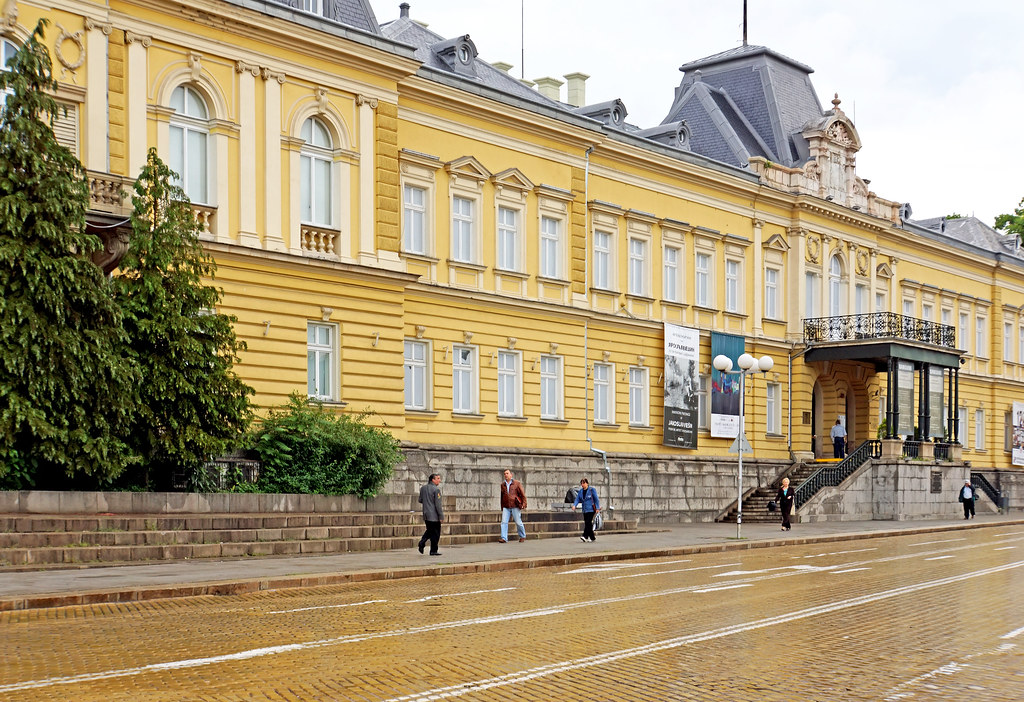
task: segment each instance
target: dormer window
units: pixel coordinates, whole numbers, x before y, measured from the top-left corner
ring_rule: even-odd
[[[476,47],[468,35],[465,35],[436,43],[430,47],[440,60],[457,74],[469,77],[476,77],[474,61],[478,54]]]
[[[324,0],[300,0],[299,5],[299,9],[307,12],[324,16],[326,12],[325,4]]]

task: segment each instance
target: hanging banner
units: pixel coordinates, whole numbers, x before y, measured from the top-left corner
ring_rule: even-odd
[[[899,411],[899,420],[896,433],[908,438],[913,438],[915,417],[914,406],[914,367],[912,362],[899,360],[897,374],[898,390],[897,400]]]
[[[664,329],[664,400],[663,445],[693,449],[697,448],[698,400],[699,379],[698,374],[699,348],[699,330],[666,323]]]
[[[1012,465],[1024,466],[1024,402],[1014,401],[1012,404]]]
[[[711,437],[737,438],[739,429],[740,397],[740,381],[738,375],[728,375],[720,372],[712,367],[711,417],[710,430]],[[733,371],[738,370],[738,359],[745,351],[745,338],[740,336],[711,332],[711,359],[721,354],[729,357],[733,363]]]
[[[928,436],[943,441],[945,436],[945,428],[944,415],[945,411],[944,400],[944,370],[939,367],[929,367],[929,405],[930,415],[928,431]]]

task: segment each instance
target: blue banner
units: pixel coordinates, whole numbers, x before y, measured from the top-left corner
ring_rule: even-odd
[[[712,365],[711,380],[711,417],[710,432],[712,437],[727,438],[737,438],[739,429],[740,397],[740,381],[738,375],[728,375],[717,370]],[[712,360],[719,355],[725,355],[733,361],[733,371],[738,370],[738,358],[745,352],[745,338],[741,336],[711,332],[711,356]]]

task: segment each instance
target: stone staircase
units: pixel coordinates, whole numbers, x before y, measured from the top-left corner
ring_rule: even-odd
[[[778,523],[781,519],[779,511],[769,512],[767,508],[768,502],[775,499],[783,477],[788,477],[793,488],[797,488],[821,466],[817,463],[812,462],[798,464],[792,471],[779,477],[777,482],[770,486],[758,487],[743,500],[743,517],[744,523]],[[717,521],[735,523],[737,510],[734,505],[725,515]]]
[[[414,548],[425,529],[419,512],[387,512],[319,513],[293,513],[76,515],[0,514],[0,570],[21,570],[103,564],[118,564],[208,558],[258,557],[376,551]],[[457,545],[495,541],[499,534],[500,512],[446,511],[446,519],[442,526],[442,545]],[[582,515],[554,510],[523,513],[529,539],[578,536],[582,529]],[[606,519],[601,533],[628,533],[638,531],[638,520]]]

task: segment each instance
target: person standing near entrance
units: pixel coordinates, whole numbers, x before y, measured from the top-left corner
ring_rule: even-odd
[[[419,501],[422,505],[422,513],[426,529],[418,544],[419,553],[423,554],[426,541],[430,542],[430,550],[429,555],[434,556],[441,555],[438,550],[443,514],[442,496],[440,488],[441,478],[439,474],[432,474],[425,485],[420,488]]]
[[[581,540],[585,542],[595,542],[596,538],[593,527],[594,515],[600,512],[600,504],[598,496],[595,489],[589,486],[589,482],[587,478],[583,478],[580,483],[581,489],[579,490],[575,501],[571,508],[575,512],[577,505],[581,505],[584,517],[584,528]]]
[[[964,516],[965,520],[975,517],[975,502],[977,498],[977,494],[970,481],[971,480],[967,480],[961,489],[959,495],[959,501],[963,504]]]
[[[795,496],[795,489],[790,487],[790,482],[788,478],[783,478],[781,486],[775,498],[781,512],[782,524],[781,530],[787,531],[791,529],[791,512],[794,504]]]
[[[847,431],[838,418],[830,433],[833,443],[835,458],[844,458],[846,454],[846,445]]]
[[[525,542],[526,534],[520,511],[526,508],[526,496],[522,485],[519,481],[515,480],[511,471],[507,468],[503,473],[503,480],[500,486],[500,502],[502,511],[501,532],[499,542],[506,543],[508,539],[509,518],[512,517],[515,521],[520,542]]]

